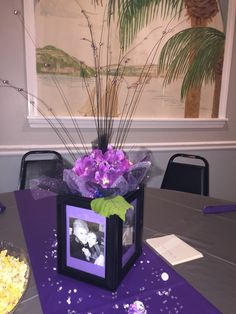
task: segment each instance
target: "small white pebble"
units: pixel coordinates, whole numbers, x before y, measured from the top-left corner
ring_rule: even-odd
[[[161,275],[161,277],[163,281],[167,281],[169,279],[169,275],[165,272],[164,271]]]

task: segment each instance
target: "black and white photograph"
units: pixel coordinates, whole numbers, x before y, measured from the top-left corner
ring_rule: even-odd
[[[135,201],[131,204],[134,205],[128,209],[126,213],[125,220],[122,225],[122,267],[124,267],[134,253],[135,251],[135,242],[136,236],[135,231],[136,211],[136,207],[137,205]]]
[[[74,217],[70,217],[70,256],[85,261],[92,263],[99,266],[104,266],[104,236],[103,225],[79,219]]]

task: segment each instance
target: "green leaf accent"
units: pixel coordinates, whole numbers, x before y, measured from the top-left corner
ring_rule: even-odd
[[[92,210],[101,215],[101,216],[108,217],[115,214],[119,216],[124,222],[126,213],[129,208],[133,208],[133,206],[126,201],[123,196],[117,195],[119,196],[101,198],[97,198],[92,200],[90,205],[91,205]]]

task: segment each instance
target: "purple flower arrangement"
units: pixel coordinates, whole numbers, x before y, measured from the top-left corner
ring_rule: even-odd
[[[134,163],[129,159],[123,150],[115,149],[109,144],[107,149],[104,153],[100,148],[93,148],[91,152],[76,160],[73,169],[64,169],[64,180],[72,193],[78,193],[85,197],[92,198],[103,197],[111,195],[123,195],[130,191],[134,191],[145,178],[150,167],[151,163],[146,157]]]
[[[110,144],[107,150],[104,154],[101,149],[94,148],[90,154],[84,156],[76,161],[73,170],[78,176],[82,176],[90,181],[99,185],[103,188],[110,188],[117,178],[127,172],[131,168],[132,164],[126,156],[123,150],[115,150]]]

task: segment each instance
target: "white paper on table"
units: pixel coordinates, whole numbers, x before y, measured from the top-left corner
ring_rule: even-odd
[[[203,257],[203,254],[197,250],[192,247],[188,244],[173,234],[165,236],[147,239],[146,242],[156,251],[170,263],[170,264],[175,265],[196,259]]]

